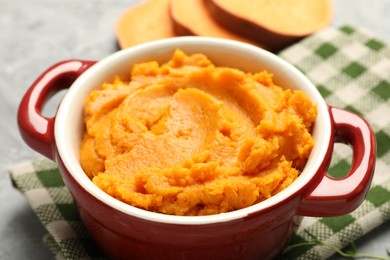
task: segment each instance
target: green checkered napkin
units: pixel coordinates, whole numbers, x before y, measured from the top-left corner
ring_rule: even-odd
[[[366,199],[360,207],[352,213],[344,216],[331,218],[320,218],[304,217],[301,225],[290,245],[314,240],[310,234],[322,241],[342,248],[381,224],[390,218],[390,174],[390,134],[390,48],[367,32],[348,26],[337,29],[329,28],[313,35],[282,51],[279,55],[304,72],[317,87],[330,105],[344,108],[362,115],[370,122],[376,134],[378,146],[377,150],[378,158],[373,183]],[[79,218],[70,194],[62,182],[55,164],[47,159],[40,159],[11,166],[10,171],[14,186],[23,193],[49,233],[43,240],[59,259],[104,258],[102,253],[90,238]],[[287,259],[325,259],[336,252],[329,247],[309,245],[295,248],[284,255]],[[336,145],[330,171],[331,176],[342,177],[350,167],[351,150],[344,145]]]
[[[377,140],[377,158],[376,169],[371,189],[362,205],[352,213],[344,216],[331,218],[313,218],[305,217],[298,231],[291,244],[304,242],[313,240],[310,234],[314,235],[321,241],[335,245],[340,248],[344,247],[386,221],[390,219],[390,156],[390,46],[375,38],[369,32],[349,26],[345,26],[338,29],[330,28],[320,32],[282,51],[279,55],[305,73],[310,80],[315,84],[328,104],[349,110],[361,115],[368,120],[375,132]],[[332,162],[329,172],[333,177],[344,177],[350,166],[350,161],[347,159],[352,157],[352,151],[344,146],[336,146]],[[287,254],[288,259],[324,259],[335,253],[332,248],[320,246],[308,246],[295,249]],[[385,255],[387,252],[370,252]]]

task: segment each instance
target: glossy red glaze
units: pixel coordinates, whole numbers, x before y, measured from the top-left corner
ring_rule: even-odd
[[[374,133],[367,122],[359,116],[353,113],[334,107],[329,108],[332,121],[333,133],[332,139],[335,142],[343,143],[351,145],[353,150],[353,159],[352,166],[348,174],[344,178],[338,179],[331,178],[326,172],[329,166],[331,159],[333,144],[330,144],[327,154],[317,174],[318,178],[309,194],[304,197],[298,209],[298,214],[308,216],[320,216],[325,217],[330,216],[341,215],[349,213],[358,207],[364,199],[370,185],[375,169],[376,142]]]
[[[75,198],[83,222],[97,243],[110,258],[117,259],[251,259],[271,259],[280,253],[299,224],[300,218],[294,214],[300,199],[296,198],[278,207],[261,212],[261,217],[253,216],[237,220],[215,224],[197,225],[185,225],[161,223],[137,218],[123,213],[103,203],[84,190],[67,171],[63,163],[59,160],[59,166],[65,182]]]
[[[18,115],[18,124],[21,135],[27,144],[33,149],[45,156],[53,160],[55,155],[53,148],[54,142],[54,124],[55,118],[49,118],[42,115],[41,110],[48,99],[53,95],[63,89],[69,88],[74,81],[76,79],[86,70],[97,62],[91,61],[70,60],[58,63],[49,68],[38,77],[25,94],[19,106]]]
[[[57,162],[63,179],[75,200],[83,222],[97,243],[111,258],[134,259],[270,259],[278,255],[293,233],[302,216],[335,216],[348,213],[358,207],[364,198],[370,185],[374,170],[376,151],[375,137],[370,127],[364,119],[350,112],[330,106],[328,112],[331,118],[332,132],[325,157],[321,159],[322,163],[318,169],[313,169],[313,177],[284,199],[245,216],[231,220],[201,224],[187,224],[160,222],[134,216],[118,209],[93,194],[75,178],[61,157],[54,136],[55,118],[46,118],[40,114],[41,107],[51,94],[70,86],[73,81],[95,62],[85,61],[66,61],[53,66],[41,75],[26,93],[20,105],[18,113],[18,121],[21,134],[27,144],[35,150]],[[330,163],[334,142],[342,142],[350,144],[354,152],[353,166],[347,176],[342,179],[332,179],[326,174]]]

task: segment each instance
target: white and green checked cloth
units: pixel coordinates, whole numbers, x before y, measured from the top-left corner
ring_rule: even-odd
[[[291,242],[291,245],[312,240],[308,232],[322,241],[343,248],[390,218],[390,158],[390,47],[367,32],[350,26],[345,26],[337,29],[329,28],[317,33],[282,51],[279,55],[305,73],[316,86],[329,104],[358,113],[368,120],[376,133],[377,143],[377,160],[375,177],[367,198],[359,208],[350,214],[339,217],[327,218],[317,218],[305,217],[299,229]],[[15,187],[23,193],[49,233],[43,240],[59,259],[89,259],[106,258],[91,239],[81,222],[71,196],[61,180],[55,164],[45,158],[10,166],[10,173]],[[336,253],[332,248],[316,245],[308,245],[295,248],[282,256],[286,259],[325,259]],[[350,167],[351,150],[341,145],[335,148],[330,174],[336,177],[342,177]]]

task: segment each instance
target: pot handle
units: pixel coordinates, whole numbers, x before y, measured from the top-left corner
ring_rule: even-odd
[[[358,115],[339,108],[329,107],[329,109],[334,128],[333,132],[332,143],[336,142],[350,144],[353,150],[353,159],[351,168],[346,177],[340,179],[336,179],[329,176],[327,172],[331,159],[331,155],[333,151],[333,145],[330,146],[326,158],[317,173],[319,180],[313,189],[310,190],[308,194],[304,196],[298,209],[297,214],[302,216],[325,217],[337,216],[347,214],[356,209],[363,201],[369,189],[374,172],[376,157],[376,142],[374,132],[366,121]]]
[[[54,145],[54,125],[55,117],[46,117],[41,114],[41,110],[50,97],[61,90],[69,88],[76,79],[96,62],[92,61],[72,60],[69,60],[60,62],[50,67],[37,78],[24,95],[19,106],[17,118],[19,130],[21,135],[24,140],[31,148],[52,160],[55,160]]]

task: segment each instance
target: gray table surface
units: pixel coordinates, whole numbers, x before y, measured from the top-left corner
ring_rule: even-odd
[[[140,1],[134,0],[100,0],[88,1],[72,0],[60,1],[38,0],[0,0],[0,139],[0,259],[53,259],[52,253],[42,244],[42,238],[45,233],[44,229],[21,194],[13,189],[7,171],[7,166],[20,162],[36,158],[41,156],[32,151],[24,144],[19,135],[16,124],[16,111],[21,98],[31,82],[44,70],[56,62],[72,58],[99,60],[117,50],[117,47],[113,30],[116,20],[122,11]],[[369,30],[385,41],[390,42],[390,0],[334,0],[334,25],[351,24]],[[359,251],[385,255],[390,246],[390,221],[356,242]],[[45,112],[48,116],[55,111],[56,99],[48,104]],[[338,256],[331,259],[343,259]]]

